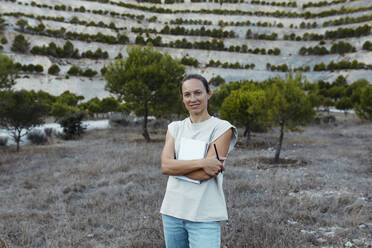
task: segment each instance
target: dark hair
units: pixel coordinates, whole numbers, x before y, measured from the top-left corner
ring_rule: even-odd
[[[207,94],[208,93],[210,92],[210,88],[209,87],[208,82],[204,77],[199,74],[189,74],[185,76],[181,82],[179,86],[181,96],[182,94],[182,86],[185,81],[192,79],[197,79],[201,81],[203,85],[206,90]]]

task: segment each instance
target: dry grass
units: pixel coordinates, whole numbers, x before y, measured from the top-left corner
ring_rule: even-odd
[[[167,177],[160,174],[160,157],[165,131],[152,132],[153,143],[145,143],[137,129],[114,128],[87,132],[81,140],[63,141],[56,139],[48,146],[24,146],[17,155],[12,148],[0,148],[0,238],[15,247],[164,247],[161,220],[159,210],[166,186]],[[274,155],[273,145],[277,135],[276,131],[253,135],[251,150],[241,145],[230,155],[225,176],[225,191],[229,212],[229,221],[222,224],[222,247],[343,247],[349,241],[356,247],[372,247],[372,195],[371,191],[372,175],[371,161],[372,153],[371,141],[372,137],[371,124],[357,122],[351,118],[348,122],[339,119],[337,126],[309,126],[301,133],[289,133],[285,135],[282,157],[285,163],[273,165],[266,161]]]

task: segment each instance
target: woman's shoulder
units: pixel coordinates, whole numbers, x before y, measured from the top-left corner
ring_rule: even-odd
[[[222,128],[231,127],[235,128],[229,121],[221,119],[217,117],[213,117],[214,123],[214,125],[218,128]]]
[[[173,121],[168,124],[168,128],[171,127],[178,127],[184,125],[186,122],[187,118],[183,119],[185,120],[177,120]]]
[[[186,122],[187,118],[183,120],[172,121],[172,122],[168,124],[168,130],[174,138],[175,137],[176,137],[178,132],[182,126],[184,126]]]

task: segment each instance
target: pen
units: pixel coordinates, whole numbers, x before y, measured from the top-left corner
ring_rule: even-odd
[[[221,160],[219,158],[218,152],[216,146],[216,144],[214,144],[215,153],[216,153],[217,160]]]
[[[216,153],[217,160],[220,160],[219,157],[217,149],[216,144],[214,144],[215,153]],[[222,173],[222,169],[220,169],[221,174]]]

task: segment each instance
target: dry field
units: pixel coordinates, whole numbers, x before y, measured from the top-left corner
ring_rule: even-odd
[[[161,219],[159,211],[168,178],[160,173],[160,153],[162,148],[165,130],[151,130],[153,142],[145,143],[137,129],[117,127],[111,129],[90,131],[77,141],[64,141],[54,138],[45,146],[24,146],[17,155],[12,148],[0,148],[0,245],[5,242],[14,247],[164,247]],[[230,219],[222,224],[222,247],[372,247],[372,123],[362,123],[351,117],[346,121],[340,116],[335,124],[313,125],[305,128],[303,132],[285,134],[283,150],[281,156],[285,160],[279,165],[269,164],[266,159],[274,156],[273,146],[277,138],[277,130],[253,136],[253,144],[246,148],[242,138],[227,162],[224,184]]]

